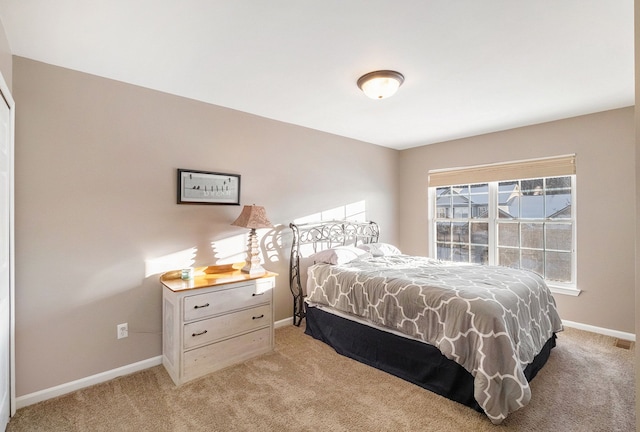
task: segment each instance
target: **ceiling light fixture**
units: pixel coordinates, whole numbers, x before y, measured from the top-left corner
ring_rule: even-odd
[[[369,97],[373,99],[382,99],[394,95],[404,80],[404,76],[399,72],[388,70],[381,70],[368,73],[359,78],[357,82],[358,87]]]

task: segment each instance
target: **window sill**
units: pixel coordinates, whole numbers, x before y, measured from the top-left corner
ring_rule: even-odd
[[[554,294],[561,294],[576,297],[580,295],[581,292],[582,291],[576,288],[571,288],[559,286],[548,285],[550,289],[550,291]]]

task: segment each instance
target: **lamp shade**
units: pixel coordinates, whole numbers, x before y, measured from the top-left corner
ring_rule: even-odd
[[[269,228],[273,226],[267,217],[265,208],[261,206],[251,205],[246,205],[238,217],[231,225],[254,229],[265,228]]]
[[[381,99],[394,95],[404,80],[404,76],[399,72],[388,70],[382,70],[380,71],[371,72],[360,77],[357,82],[358,87],[369,97],[373,99]]]

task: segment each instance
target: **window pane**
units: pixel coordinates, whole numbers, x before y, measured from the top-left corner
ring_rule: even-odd
[[[521,223],[521,240],[523,248],[535,248],[542,249],[544,246],[544,242],[543,229],[544,225],[541,223]]]
[[[488,205],[474,205],[472,202],[472,218],[487,218],[489,213],[488,209]]]
[[[471,249],[471,262],[479,264],[488,264],[488,256],[489,252],[488,250],[488,246],[482,246],[472,245],[470,251]]]
[[[569,189],[570,191],[571,185],[571,176],[566,176],[564,177],[552,177],[546,179],[546,189],[547,195],[551,191],[558,189]]]
[[[498,255],[499,265],[508,267],[519,268],[520,262],[520,249],[502,248],[498,248]]]
[[[451,239],[451,229],[450,222],[437,222],[436,226],[437,228],[437,241],[440,242],[449,242]]]
[[[451,240],[455,243],[469,243],[469,222],[456,222],[452,224],[452,236]]]
[[[448,244],[441,243],[437,243],[437,259],[443,260],[447,260],[447,261],[451,260],[451,246]]]
[[[453,245],[452,251],[452,255],[451,260],[457,262],[469,262],[469,246],[467,245]]]
[[[482,184],[476,184],[470,185],[470,196],[471,218],[487,218],[489,213],[488,211],[489,195],[489,191],[487,182]]]
[[[467,185],[455,185],[457,186],[452,186],[452,195],[455,195],[467,197],[469,194],[469,186]]]
[[[453,212],[453,218],[469,218],[469,189],[468,185],[460,185],[458,186],[454,186],[451,188]]]
[[[518,247],[520,246],[519,237],[519,223],[498,223],[498,246],[507,246]]]
[[[546,270],[545,279],[548,281],[571,282],[571,264],[572,254],[564,252],[546,252]]]
[[[528,196],[543,195],[544,191],[544,180],[541,178],[537,179],[521,180],[521,189],[523,195]]]
[[[488,183],[481,183],[477,184],[474,184],[470,185],[470,193],[473,194],[483,194],[488,196],[489,189],[488,184]]]
[[[566,219],[571,218],[571,189],[558,189],[560,190],[548,191],[545,197],[545,214],[547,218],[558,219]]]
[[[471,243],[476,244],[488,245],[489,228],[488,223],[477,223],[473,222],[475,223],[471,223]]]
[[[454,197],[453,210],[453,216],[454,218],[463,219],[469,218],[469,205],[468,201],[462,202],[461,202]]]
[[[572,246],[572,225],[568,223],[564,224],[547,223],[545,228],[546,234],[546,249],[571,252]]]
[[[520,187],[518,181],[510,181],[508,182],[499,182],[498,187],[498,212],[500,218],[517,218],[520,214],[519,208],[520,198]]]
[[[449,187],[436,188],[436,218],[452,218],[452,205],[451,188]]]
[[[521,198],[520,207],[520,217],[528,219],[544,219],[544,212],[545,198],[543,194],[538,194],[536,193],[527,195],[523,194]]]
[[[521,268],[525,269],[530,270],[544,277],[544,251],[540,250],[535,250],[523,249],[521,255]]]

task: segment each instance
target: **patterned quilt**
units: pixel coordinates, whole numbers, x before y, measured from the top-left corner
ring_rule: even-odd
[[[327,306],[365,319],[372,323],[398,331],[436,346],[448,358],[462,365],[474,378],[474,397],[493,423],[499,424],[512,412],[526,405],[531,399],[530,387],[523,371],[553,334],[563,329],[552,295],[542,278],[532,272],[502,267],[449,263],[423,257],[397,255],[358,260],[342,265],[317,264],[309,267],[307,289],[309,303]]]

